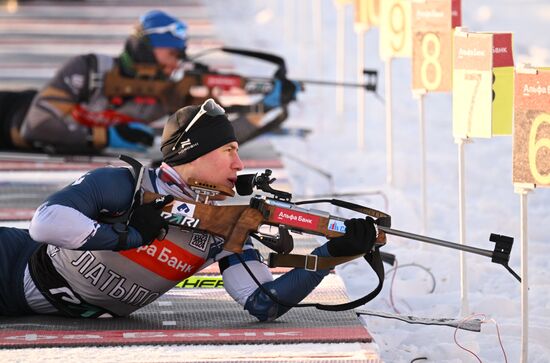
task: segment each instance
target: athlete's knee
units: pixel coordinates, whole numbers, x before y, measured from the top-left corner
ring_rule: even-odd
[[[272,300],[272,298],[262,291],[259,287],[248,299],[244,307],[251,315],[255,316],[258,320],[263,321],[271,321],[276,319],[279,315],[279,305]],[[276,297],[276,291],[271,288],[270,293]]]

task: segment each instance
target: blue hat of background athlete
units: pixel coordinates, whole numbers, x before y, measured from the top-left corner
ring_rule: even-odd
[[[182,50],[186,48],[187,38],[187,25],[183,22],[159,10],[152,10],[141,16],[140,20],[142,31],[147,37],[152,48],[159,47],[164,47],[181,49]]]

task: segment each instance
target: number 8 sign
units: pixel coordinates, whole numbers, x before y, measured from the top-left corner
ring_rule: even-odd
[[[550,68],[526,68],[516,70],[516,77],[514,107],[515,111],[514,115],[513,158],[513,182],[533,184],[540,186],[550,186]]]
[[[451,91],[452,57],[451,40],[452,42],[452,7],[451,0],[427,0],[413,2],[411,11],[412,31],[413,38],[412,43],[413,89],[420,89],[428,91]]]

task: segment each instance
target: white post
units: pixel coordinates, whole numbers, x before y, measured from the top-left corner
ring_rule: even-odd
[[[521,317],[522,321],[521,340],[521,363],[528,363],[528,312],[529,308],[528,303],[528,211],[527,194],[534,189],[534,185],[530,184],[519,184],[515,184],[515,192],[520,194],[520,223],[521,261]]]
[[[357,94],[357,134],[358,148],[360,151],[364,151],[365,147],[365,91],[362,87],[358,87]],[[365,31],[357,31],[357,57],[358,83],[362,83],[364,79],[364,76],[363,72],[365,64]]]
[[[308,7],[309,1],[302,1],[297,3],[298,5],[294,20],[295,19],[301,19],[297,22],[301,25],[297,28],[298,34],[294,34],[294,37],[299,36],[299,45],[300,49],[299,51],[300,67],[301,73],[306,75],[309,79],[309,74],[308,74],[311,70],[308,60],[308,53],[309,49],[308,44],[308,38],[310,33],[308,31],[308,24],[311,20],[310,14],[312,14],[308,12]]]
[[[392,58],[385,61],[385,96],[386,130],[386,140],[387,174],[386,181],[387,179],[387,184],[391,186],[393,182],[393,147],[392,142],[393,138],[392,121],[392,81],[391,66]]]
[[[426,157],[425,134],[424,102],[424,97],[426,93],[426,90],[415,90],[414,93],[415,97],[418,99],[419,113],[419,137],[421,160],[421,205],[422,230],[422,234],[425,234],[427,231],[427,204],[426,181]]]
[[[294,4],[294,0],[286,0],[284,4],[284,12],[283,10],[284,18],[284,35],[285,43],[289,44],[292,42],[294,34],[294,21],[293,21],[295,13]]]
[[[345,58],[345,6],[341,4],[336,4],[337,14],[337,33],[336,56],[336,78],[338,82],[344,82]],[[344,112],[344,88],[341,86],[336,86],[336,107],[337,117],[341,118]]]
[[[313,22],[312,20],[314,37],[313,37],[315,46],[316,54],[317,55],[313,54],[317,60],[317,66],[318,68],[316,74],[324,74],[324,47],[322,20],[322,4],[321,0],[314,0],[312,4],[312,8]],[[317,87],[316,95],[322,100],[326,99],[325,98],[325,87]],[[325,129],[324,128],[326,118],[322,112],[321,117],[319,128],[321,130]]]
[[[465,224],[465,205],[464,158],[464,144],[470,140],[458,137],[460,138],[455,138],[455,141],[458,145],[458,154],[459,198],[459,244],[465,244],[466,235]],[[461,316],[466,316],[469,314],[468,293],[467,268],[465,251],[460,251],[460,265],[461,305]]]
[[[324,42],[323,37],[322,8],[322,4],[321,0],[313,0],[311,8],[311,12],[313,17],[312,24],[313,38],[315,46],[318,69],[318,74],[323,74],[324,68],[324,63],[323,44]]]

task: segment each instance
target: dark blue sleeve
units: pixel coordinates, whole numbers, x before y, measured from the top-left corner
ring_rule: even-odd
[[[89,238],[79,249],[85,250],[114,249],[118,243],[118,234],[112,230],[111,224],[100,222],[101,216],[119,216],[125,213],[131,206],[135,184],[134,179],[129,169],[123,168],[106,167],[93,170],[87,173],[66,187],[50,196],[46,201],[47,205],[59,205],[71,208],[81,213],[85,216],[98,222],[98,227],[94,235]],[[128,238],[128,245],[141,245],[141,237],[135,229],[130,226]]]
[[[293,305],[297,304],[310,294],[314,289],[330,271],[326,270],[311,271],[303,269],[299,269],[295,268],[274,280],[261,285],[274,295],[277,299],[286,304]],[[266,294],[259,287],[248,299],[245,305],[245,309],[251,314],[255,316],[261,321],[269,321],[274,320],[288,311],[290,307],[277,304]],[[312,254],[325,257],[331,257],[325,244],[313,250]]]

